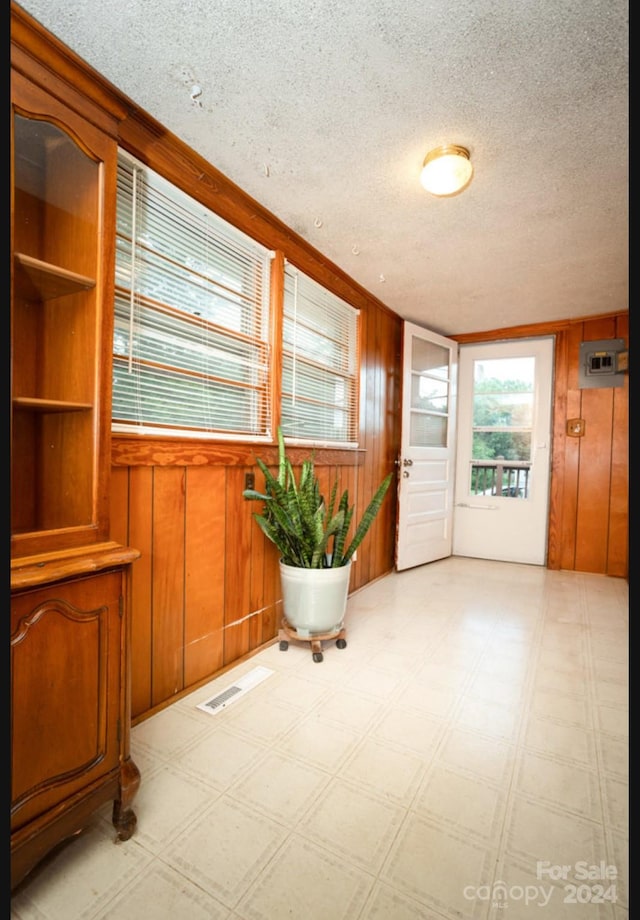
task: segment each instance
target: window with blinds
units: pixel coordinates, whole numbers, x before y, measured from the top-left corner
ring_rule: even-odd
[[[269,302],[270,252],[127,154],[120,153],[118,167],[115,318],[113,382],[113,430],[205,437],[270,437],[271,360],[269,342]]]
[[[306,440],[343,446],[357,446],[358,431],[359,311],[288,263],[285,268],[283,331],[281,426],[287,440]]]

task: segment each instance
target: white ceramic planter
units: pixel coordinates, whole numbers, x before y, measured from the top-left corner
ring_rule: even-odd
[[[336,568],[316,569],[299,568],[284,564],[281,560],[280,570],[284,615],[289,625],[298,632],[301,638],[307,638],[317,634],[337,632],[341,629],[346,611],[351,563]]]

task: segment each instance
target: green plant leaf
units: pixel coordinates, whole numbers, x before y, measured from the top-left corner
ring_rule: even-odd
[[[345,563],[352,558],[354,552],[358,548],[368,531],[379,510],[393,477],[393,473],[389,473],[379,486],[364,513],[357,528],[354,536],[350,544],[343,557]]]
[[[314,466],[313,454],[301,463],[297,479],[295,469],[287,456],[282,431],[277,428],[278,458],[277,476],[273,473],[261,458],[256,458],[256,462],[264,477],[266,490],[246,489],[242,493],[246,500],[263,502],[262,512],[254,514],[254,518],[267,539],[277,547],[284,562],[293,566],[307,568],[338,567],[347,564],[364,538],[379,510],[393,477],[391,472],[381,483],[365,511],[346,552],[344,547],[354,514],[354,506],[350,505],[348,490],[344,490],[336,507],[338,485],[337,478],[332,485],[328,506],[324,501]]]

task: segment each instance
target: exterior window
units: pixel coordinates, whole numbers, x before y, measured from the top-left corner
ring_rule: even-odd
[[[270,252],[128,155],[120,153],[118,171],[113,397],[113,431],[221,438],[270,437],[271,357],[269,342],[269,302]]]
[[[359,311],[349,305],[288,263],[285,269],[283,330],[281,426],[287,441],[311,441],[315,443],[357,446],[358,424]]]

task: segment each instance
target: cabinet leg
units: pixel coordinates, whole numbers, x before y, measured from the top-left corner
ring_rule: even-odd
[[[131,807],[133,801],[140,785],[140,773],[134,762],[129,758],[123,762],[121,769],[120,797],[113,802],[112,822],[117,831],[118,839],[123,841],[131,838],[137,823],[137,818]]]

